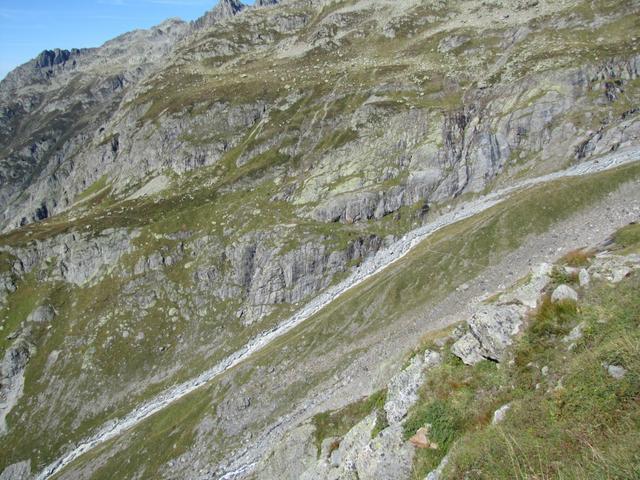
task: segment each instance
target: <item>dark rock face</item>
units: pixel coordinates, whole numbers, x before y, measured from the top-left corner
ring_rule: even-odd
[[[57,65],[64,64],[80,52],[78,49],[66,50],[56,49],[54,50],[45,50],[37,57],[36,62],[36,66],[39,68],[45,68],[52,67]]]

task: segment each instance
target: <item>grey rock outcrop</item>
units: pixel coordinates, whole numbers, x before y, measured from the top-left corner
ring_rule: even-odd
[[[297,478],[304,480],[338,480],[347,479],[374,480],[382,478],[392,478],[396,479],[409,478],[412,467],[414,451],[410,443],[405,440],[402,424],[408,410],[418,400],[417,389],[423,383],[428,370],[441,363],[441,355],[437,352],[428,350],[423,354],[414,356],[408,366],[389,381],[387,397],[384,408],[389,425],[372,438],[372,433],[379,419],[375,411],[356,424],[343,438],[328,438],[323,441],[320,458]],[[260,477],[266,479],[287,478],[286,463],[279,460],[304,446],[312,435],[314,429],[307,424],[295,429],[281,441],[275,451],[268,454],[260,463],[260,472],[263,465],[278,466]],[[298,454],[288,462],[294,466],[295,472],[302,459],[309,459],[307,454]],[[299,445],[288,453],[277,451],[286,447],[292,438],[296,438]],[[331,445],[338,447],[330,450]]]
[[[502,361],[507,348],[512,344],[513,337],[519,333],[524,322],[525,308],[517,305],[487,305],[480,307],[472,317],[468,320],[469,332],[465,335],[452,346],[452,352],[458,356],[467,364],[475,364],[483,358],[487,358],[496,361]]]
[[[32,322],[37,323],[49,323],[53,320],[56,315],[54,308],[50,305],[42,305],[38,307],[28,315],[27,320],[28,323]]]
[[[6,420],[7,416],[18,401],[22,395],[24,384],[24,373],[27,365],[30,359],[35,352],[35,347],[30,340],[30,331],[28,328],[18,336],[7,349],[0,365],[0,437],[7,431],[7,425]]]
[[[314,441],[314,437],[315,427],[310,424],[303,424],[286,434],[284,438],[275,446],[270,454],[259,463],[256,469],[260,474],[262,478],[267,478],[287,480],[296,480],[300,479],[302,474],[316,463],[317,459],[317,450]]]
[[[404,434],[401,424],[396,424],[385,429],[360,450],[356,460],[357,478],[361,480],[394,479],[404,479],[410,477],[414,452],[412,446],[404,440]]]
[[[193,24],[194,29],[203,29],[211,27],[222,20],[236,15],[247,7],[241,1],[235,0],[220,0],[214,8],[198,19]]]
[[[11,293],[15,292],[17,287],[16,286],[11,272],[2,272],[0,275],[0,307],[4,306],[6,302],[7,296]]]
[[[73,233],[50,238],[45,241],[35,241],[25,247],[0,247],[0,249],[8,252],[17,259],[14,270],[21,274],[29,273],[34,270],[49,270],[51,260],[54,267],[50,275],[51,279],[60,279],[76,285],[84,285],[96,280],[116,267],[121,256],[132,251],[132,240],[138,236],[140,232],[121,229],[110,229],[102,231],[99,235],[92,235]]]
[[[25,461],[17,463],[8,466],[0,475],[0,480],[31,480],[32,477],[31,472],[31,465],[29,461]]]
[[[382,239],[372,236],[358,239],[350,243],[346,250],[332,250],[323,243],[315,241],[306,243],[290,251],[282,253],[279,248],[270,245],[270,237],[263,235],[251,235],[225,249],[225,257],[231,266],[227,279],[222,282],[223,288],[219,291],[221,298],[229,298],[243,291],[246,299],[246,306],[239,313],[244,323],[249,324],[259,320],[270,313],[275,305],[286,303],[294,304],[327,287],[337,273],[342,272],[350,262],[361,260],[374,253],[382,246]]]
[[[353,194],[347,194],[333,198],[327,203],[316,208],[312,213],[312,217],[320,221],[329,222],[334,222],[338,221],[346,223],[355,223],[361,221],[372,219],[380,219],[387,215],[396,211],[404,205],[403,199],[404,189],[400,187],[396,187],[386,192],[368,192]]]

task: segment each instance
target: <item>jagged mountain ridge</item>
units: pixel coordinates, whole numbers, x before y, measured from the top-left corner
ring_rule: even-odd
[[[162,85],[161,72],[155,80],[150,71],[166,69],[169,75],[184,76],[186,72],[179,73],[181,64],[192,65],[192,60],[213,62],[214,71],[218,62],[222,71],[235,68],[231,62],[227,67],[224,59],[230,54],[241,54],[245,48],[242,41],[238,43],[230,42],[223,33],[218,34],[218,45],[210,51],[197,36],[189,35],[191,44],[200,45],[206,50],[199,52],[186,45],[181,50],[179,39],[189,29],[184,25],[170,23],[166,31],[161,27],[146,34],[131,34],[123,36],[112,48],[106,45],[106,55],[109,59],[109,74],[106,79],[100,68],[95,72],[100,81],[97,85],[90,79],[83,81],[81,76],[72,83],[80,85],[79,102],[68,103],[73,96],[65,83],[67,90],[57,90],[56,95],[62,96],[63,100],[54,96],[38,114],[45,115],[41,130],[34,120],[38,115],[30,114],[30,127],[23,132],[12,125],[21,117],[15,113],[22,111],[27,112],[44,100],[31,93],[25,99],[5,108],[3,145],[11,148],[13,158],[6,157],[9,150],[5,149],[2,174],[7,178],[33,179],[22,185],[19,198],[15,181],[3,182],[2,197],[4,205],[5,227],[30,222],[67,209],[78,195],[104,174],[115,180],[118,189],[166,168],[183,171],[215,163],[241,136],[240,130],[250,127],[263,114],[261,110],[273,108],[265,94],[259,94],[233,113],[226,137],[212,143],[208,149],[199,148],[198,143],[181,142],[176,138],[182,134],[175,131],[203,128],[197,122],[189,126],[167,125],[163,134],[167,139],[157,138],[156,143],[166,143],[165,152],[159,151],[152,157],[160,157],[154,162],[141,156],[138,150],[145,149],[148,132],[143,132],[143,139],[139,140],[133,133],[141,127],[136,122],[152,115],[145,111],[143,87],[136,87],[139,80],[150,75],[149,82]],[[255,32],[249,42],[255,48],[260,44],[271,45],[270,49],[286,48],[310,17],[309,13],[295,14],[295,4],[289,7],[294,13],[283,16],[274,11],[271,28],[276,32],[267,34]],[[455,164],[461,155],[467,155],[461,135],[466,128],[478,129],[470,122],[479,112],[467,112],[466,109],[478,109],[484,101],[479,98],[457,111],[449,121],[451,133],[446,134],[451,142],[459,143],[448,150],[454,155],[440,162]],[[333,15],[330,23],[337,22],[335,26],[319,25],[315,30],[313,43],[319,51],[326,49],[330,56],[331,50],[338,47],[335,28],[343,22],[348,33],[350,27],[345,23],[346,16]],[[481,140],[486,144],[484,156],[495,157],[494,150],[506,158],[524,138],[517,128],[528,129],[523,127],[507,128],[502,135],[511,136],[506,142],[488,138]],[[218,21],[242,10],[237,2],[223,2],[194,24]],[[412,179],[417,184],[415,188],[422,189],[440,181],[439,174],[431,165],[420,169],[421,181],[413,174]],[[611,65],[603,76],[636,75],[637,67],[634,59],[630,65]],[[457,44],[470,41],[463,35],[459,35],[437,46],[438,52],[451,55],[455,48],[464,48]],[[503,40],[503,48],[516,48],[527,36],[526,30],[521,29],[510,32],[511,38]],[[188,84],[203,74],[196,69],[180,80],[193,88],[198,84]],[[11,86],[12,82],[5,82],[3,98],[21,98]],[[132,57],[130,50],[139,45],[158,45],[150,51],[142,51]],[[450,187],[453,194],[460,194],[467,186],[468,181],[461,178],[458,186]],[[271,92],[282,87],[279,76],[268,81]],[[402,12],[402,4],[387,4],[381,2],[380,7]],[[261,18],[254,8],[243,16],[250,16],[249,24]],[[116,179],[120,165],[135,166],[119,176],[126,178]],[[117,56],[124,65],[120,73],[112,71]],[[494,176],[492,160],[484,166],[489,177]],[[63,113],[73,107],[73,130],[69,125],[71,120]],[[272,37],[283,33],[290,38],[277,41]],[[178,119],[172,115],[163,115],[165,121],[174,122]],[[609,82],[612,88],[611,95],[617,97],[615,82]],[[87,114],[80,125],[77,120],[85,109]],[[468,187],[475,189],[484,181],[480,179]],[[299,49],[308,40],[300,37],[297,44]],[[589,144],[589,139],[584,133],[580,143]],[[441,80],[436,78],[429,81],[436,87]],[[481,97],[487,97],[486,90],[480,90]],[[180,152],[179,161],[174,158],[174,152]],[[555,114],[551,111],[539,113],[548,116]],[[219,56],[222,63],[213,59],[211,55]],[[596,77],[600,74],[595,71],[587,75]],[[386,25],[382,25],[382,34],[386,35]],[[208,74],[204,78],[210,83],[212,79]],[[139,42],[134,39],[138,35],[143,35]],[[127,46],[117,47],[123,40]],[[90,138],[92,148],[86,148]],[[121,125],[122,132],[118,132],[117,124]],[[117,153],[121,156],[117,161],[114,157]],[[374,11],[373,16],[380,15],[379,11]],[[118,136],[118,142],[109,142]],[[566,145],[570,149],[579,145]],[[260,28],[257,23],[252,29]],[[306,82],[299,86],[304,89]],[[451,86],[457,82],[452,79]],[[534,125],[540,123],[536,118]],[[131,88],[122,88],[130,84]],[[72,129],[74,133],[68,138]]]
[[[440,216],[456,204],[518,181],[638,145],[638,110],[637,2],[483,2],[426,2],[404,1],[287,2],[268,8],[244,9],[198,29],[173,20],[149,31],[133,32],[104,45],[104,57],[93,52],[55,53],[53,74],[5,97],[33,109],[6,121],[12,143],[2,142],[6,176],[21,179],[2,183],[5,234],[0,241],[0,302],[4,332],[0,351],[22,359],[10,367],[13,397],[0,408],[7,421],[1,468],[25,460],[38,472],[108,420],[122,416],[160,390],[199,373],[280,322],[406,232]],[[386,383],[389,366],[420,334],[392,340],[409,322],[408,306],[426,309],[467,277],[479,261],[464,244],[450,245],[451,231],[442,246],[421,253],[431,264],[414,277],[397,272],[377,294],[348,304],[353,311],[315,317],[301,339],[295,335],[269,350],[274,359],[257,358],[140,427],[156,434],[157,452],[140,455],[138,429],[120,437],[116,446],[98,449],[61,474],[63,478],[158,476],[161,471],[173,478],[215,478],[256,461],[270,440],[317,409],[339,406]],[[558,223],[563,213],[598,204],[602,194],[638,177],[630,167],[603,180],[584,181],[573,195],[565,192],[562,209],[538,195],[538,203]],[[519,243],[509,235],[539,234],[539,224],[513,221],[493,237],[493,251],[507,251]],[[431,256],[443,250],[455,273]],[[482,263],[496,258],[476,243]],[[162,430],[174,414],[182,419],[174,429]],[[223,13],[237,4],[228,2],[212,12]],[[72,63],[88,60],[89,74]],[[53,63],[47,53],[40,64]],[[524,207],[520,218],[532,217]]]
[[[68,203],[68,199],[55,198],[48,202],[38,197],[46,197],[46,191],[51,185],[33,185],[39,183],[49,183],[53,171],[68,168],[66,158],[68,153],[60,151],[71,129],[82,129],[81,142],[95,134],[92,130],[112,115],[127,91],[160,65],[182,39],[241,12],[246,6],[236,0],[224,0],[198,20],[187,23],[177,19],[170,19],[153,28],[126,33],[95,49],[46,50],[33,60],[9,73],[0,85],[0,98],[3,104],[0,126],[0,137],[5,153],[23,151],[22,160],[4,158],[2,162],[3,186],[0,196],[5,211],[13,203],[27,203],[32,211],[18,222],[22,224],[43,219],[60,210],[59,202]],[[15,190],[16,185],[41,191],[26,199]],[[70,126],[71,119],[86,114],[93,118],[84,124]],[[44,117],[41,124],[26,126],[24,118],[29,115],[31,122],[40,115]],[[88,185],[70,187],[78,192]],[[260,2],[257,6],[271,5],[277,2]],[[52,120],[51,112],[60,112]],[[69,89],[70,84],[76,84],[78,88]]]

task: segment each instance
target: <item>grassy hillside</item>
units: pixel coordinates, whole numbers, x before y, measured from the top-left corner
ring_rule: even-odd
[[[221,461],[223,449],[242,448],[247,430],[257,433],[301,403],[314,389],[350,364],[364,348],[397,327],[398,320],[441,299],[458,286],[520,245],[531,235],[540,234],[572,214],[588,208],[638,175],[640,166],[631,165],[617,170],[583,178],[568,179],[530,189],[480,215],[449,226],[419,246],[403,259],[347,294],[334,304],[256,354],[252,359],[233,369],[200,391],[194,393],[159,413],[119,439],[106,444],[77,462],[75,469],[96,462],[102,466],[92,478],[132,477],[141,472],[145,475],[156,475],[167,461],[179,457],[197,439],[200,426],[207,419],[216,418],[220,423],[212,432],[213,439],[203,456],[213,463]],[[494,364],[485,363],[473,369],[464,366],[450,355],[437,380],[448,393],[435,405],[427,395],[414,414],[413,425],[437,415],[454,416],[445,422],[442,445],[450,445],[469,429],[488,422],[493,410],[509,400],[500,387],[507,384],[506,373]],[[382,392],[375,397],[336,414],[317,416],[318,444],[324,437],[342,434],[381,403]],[[237,425],[233,434],[225,433],[230,421],[219,414],[231,400],[241,396],[250,397],[265,410],[252,418],[236,419]],[[425,452],[426,458],[416,460],[416,478],[437,464],[445,450]],[[473,404],[477,395],[486,397],[486,404]],[[279,380],[277,375],[286,375],[290,384]],[[626,233],[625,237],[633,238],[633,233]],[[470,386],[464,384],[471,375]],[[630,239],[626,248],[633,248]],[[488,395],[500,391],[497,397]],[[452,385],[460,388],[447,390]]]
[[[426,424],[432,424],[431,439],[438,444],[439,449],[416,449],[412,479],[422,479],[449,453],[449,462],[444,471],[444,479],[522,479],[539,478],[583,479],[588,478],[627,479],[640,478],[640,282],[640,275],[637,271],[616,285],[601,280],[582,290],[580,302],[551,303],[548,294],[528,320],[527,328],[510,352],[509,360],[500,364],[484,361],[473,367],[465,365],[445,347],[445,362],[429,372],[427,381],[420,389],[420,399],[411,411],[404,426],[406,439]],[[614,250],[618,253],[637,251],[640,246],[640,225],[632,225],[616,232]],[[493,412],[507,404],[511,405],[503,422],[492,424]],[[577,325],[582,325],[583,336],[573,343],[564,339]],[[626,372],[623,378],[615,378],[606,370],[609,365],[622,367]]]

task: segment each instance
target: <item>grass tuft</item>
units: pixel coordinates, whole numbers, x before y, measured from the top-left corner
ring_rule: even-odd
[[[313,417],[313,422],[316,428],[315,433],[315,437],[318,454],[320,454],[322,442],[327,438],[334,437],[340,438],[344,436],[350,429],[367,416],[375,411],[378,415],[376,425],[376,430],[381,431],[386,423],[386,417],[384,414],[384,405],[387,393],[385,389],[374,393],[370,396],[348,405],[339,410],[333,411],[323,412]]]
[[[574,268],[585,267],[589,265],[591,259],[596,254],[591,250],[582,249],[578,249],[570,252],[565,255],[560,261],[561,264]]]

